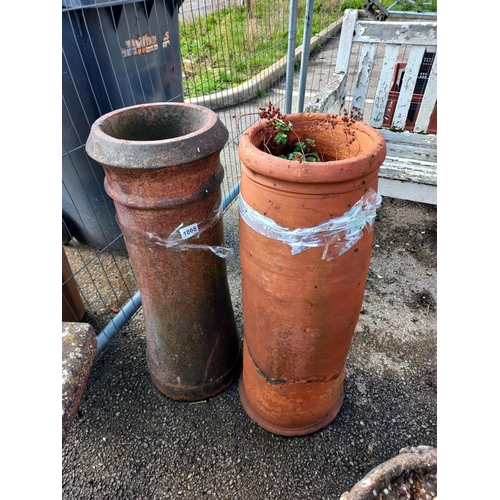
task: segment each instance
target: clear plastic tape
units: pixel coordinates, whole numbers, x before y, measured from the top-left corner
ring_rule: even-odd
[[[323,222],[312,228],[300,228],[292,230],[282,227],[271,219],[257,212],[247,204],[240,194],[239,199],[239,211],[243,220],[247,225],[260,234],[269,238],[284,242],[292,248],[291,254],[295,255],[311,248],[325,246],[321,258],[330,261],[346,252],[362,237],[365,226],[372,226],[376,215],[376,211],[382,203],[382,197],[371,187],[354,206],[343,215]]]
[[[233,257],[233,249],[225,247],[191,243],[198,238],[202,233],[216,224],[222,216],[223,212],[221,203],[219,199],[210,218],[199,223],[190,224],[186,226],[182,222],[166,239],[162,238],[155,233],[147,232],[148,237],[153,240],[157,244],[165,247],[171,250],[180,251],[185,251],[191,249],[209,250],[219,257],[225,259]]]

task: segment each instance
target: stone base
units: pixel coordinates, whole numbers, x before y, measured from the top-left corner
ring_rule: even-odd
[[[422,446],[403,448],[397,456],[379,465],[372,470],[348,492],[342,494],[339,500],[372,500],[380,498],[387,500],[409,498],[417,500],[424,499],[437,499],[437,449],[430,446],[422,445]]]
[[[77,411],[86,385],[95,356],[97,347],[97,338],[94,330],[91,325],[85,323],[69,322],[62,322],[62,444],[64,445],[67,435]]]

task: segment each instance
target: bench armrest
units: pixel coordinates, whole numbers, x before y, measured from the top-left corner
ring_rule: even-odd
[[[305,112],[314,112],[340,114],[344,107],[346,92],[346,73],[335,73],[323,90],[319,92],[309,101],[305,107]]]

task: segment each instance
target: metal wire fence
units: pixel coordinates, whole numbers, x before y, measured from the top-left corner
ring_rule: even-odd
[[[336,1],[324,2],[300,0],[114,0],[63,0],[62,19],[63,30],[62,65],[63,96],[62,179],[63,321],[84,321],[90,323],[101,338],[112,337],[140,307],[140,296],[120,229],[116,221],[113,203],[104,190],[102,168],[85,154],[85,144],[93,121],[107,112],[127,106],[152,102],[191,102],[214,109],[229,130],[229,139],[220,156],[226,174],[222,186],[225,210],[238,192],[240,173],[237,145],[242,132],[258,119],[258,109],[270,101],[288,112],[301,110],[301,106],[326,85],[333,71],[344,4]]]

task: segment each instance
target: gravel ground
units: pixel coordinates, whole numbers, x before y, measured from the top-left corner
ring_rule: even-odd
[[[375,244],[366,288],[364,308],[359,320],[346,366],[345,401],[337,418],[327,427],[311,435],[292,438],[279,437],[262,429],[249,419],[239,401],[236,382],[224,392],[204,403],[193,404],[176,402],[165,397],[153,386],[146,366],[144,324],[141,310],[137,313],[118,338],[94,365],[79,411],[62,452],[62,499],[167,499],[171,498],[268,499],[337,499],[375,466],[395,456],[402,447],[424,445],[437,446],[437,289],[437,209],[433,206],[385,198],[375,224]],[[235,259],[228,263],[228,276],[239,332],[243,335],[237,216],[237,207],[234,202],[225,215],[226,244],[235,249]]]

